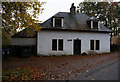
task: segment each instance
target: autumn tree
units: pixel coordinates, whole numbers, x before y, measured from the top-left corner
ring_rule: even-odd
[[[113,30],[113,36],[120,34],[119,33],[118,25],[118,21],[119,17],[118,18],[119,14],[118,10],[119,8],[118,7],[118,3],[116,2],[100,2],[94,1],[96,2],[81,2],[77,7],[77,11],[78,13],[82,13],[86,14],[91,17],[91,16],[95,16],[96,17],[107,27]]]
[[[12,45],[11,44],[11,37],[2,27],[2,46]]]
[[[11,35],[12,34],[13,34],[18,30],[20,30],[26,28],[31,28],[35,30],[35,31],[39,29],[38,25],[36,24],[39,22],[37,18],[39,14],[41,14],[44,9],[43,7],[42,9],[42,4],[43,6],[44,2],[40,2],[36,1],[37,2],[2,2],[2,27],[5,31]]]

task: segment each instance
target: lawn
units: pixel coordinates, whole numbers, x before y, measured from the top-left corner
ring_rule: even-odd
[[[78,75],[85,71],[87,72],[89,68],[95,67],[103,63],[111,61],[116,59],[117,57],[118,59],[118,53],[111,53],[107,54],[103,54],[93,55],[80,56],[82,55],[66,56],[60,56],[42,57],[34,56],[27,58],[18,58],[12,57],[6,60],[3,60],[3,66],[2,64],[3,72],[3,80],[35,80],[66,80],[73,79]]]

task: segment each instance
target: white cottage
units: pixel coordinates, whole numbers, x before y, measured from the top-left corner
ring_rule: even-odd
[[[112,32],[111,30],[107,28],[102,24],[100,24],[98,19],[94,17],[90,17],[84,14],[78,13],[75,12],[75,7],[73,4],[70,9],[70,13],[68,12],[59,12],[53,16],[49,19],[47,20],[42,24],[40,25],[44,27],[41,32],[38,32],[37,39],[37,54],[40,55],[69,55],[80,54],[84,52],[88,53],[90,51],[94,51],[100,53],[106,52],[110,52],[110,32]]]
[[[39,24],[45,28],[42,28],[40,32],[37,32],[36,42],[37,50],[37,54],[41,56],[42,55],[68,55],[81,54],[85,52],[87,53],[91,51],[94,51],[100,53],[106,52],[110,52],[110,33],[113,31],[109,29],[102,24],[101,25],[98,19],[94,17],[90,17],[84,14],[80,13],[76,13],[75,10],[76,9],[73,3],[70,9],[70,13],[68,12],[59,12],[44,22],[45,23]]]

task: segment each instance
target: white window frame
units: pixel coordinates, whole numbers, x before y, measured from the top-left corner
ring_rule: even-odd
[[[57,41],[57,50],[55,51],[64,51],[62,50],[58,50],[59,48],[59,40],[62,40],[60,39],[56,39]],[[64,40],[62,38],[63,42],[63,50],[64,48]],[[54,51],[53,49],[52,51]],[[52,38],[52,40],[53,40],[53,39]],[[53,44],[52,43],[52,45],[53,45]]]
[[[55,18],[53,18],[53,27],[55,27]]]
[[[55,27],[55,19],[61,19],[61,27],[63,27],[64,21],[64,19],[62,18],[53,18],[53,27]]]
[[[93,21],[91,21],[91,27],[93,30]]]
[[[62,17],[62,26],[63,28],[64,21]]]
[[[98,20],[98,30],[100,27],[100,22]]]
[[[93,21],[91,21],[91,27],[93,30]],[[100,24],[98,20],[98,30],[100,28]]]
[[[96,50],[96,41],[98,40],[95,40],[91,39],[90,42],[90,48],[91,48],[91,40],[95,41],[94,42],[94,50]],[[96,51],[99,51],[100,49],[100,39],[99,41],[99,50]],[[91,50],[91,49],[90,49],[90,50]]]

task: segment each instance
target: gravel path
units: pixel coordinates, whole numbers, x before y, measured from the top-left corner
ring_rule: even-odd
[[[111,53],[109,54],[105,54],[91,55],[83,56],[79,55],[69,56],[61,56],[45,57],[39,57],[33,56],[29,58],[15,58],[13,57],[7,60],[3,61],[3,72],[5,72],[7,70],[22,68],[29,68],[33,70],[33,74],[35,78],[35,79],[40,80],[68,80],[72,78],[73,79],[77,76],[81,74],[82,72],[87,71],[87,69],[91,68],[96,67],[101,64],[107,62],[117,59],[118,59],[118,57],[119,53]],[[29,79],[31,79],[30,77]]]

